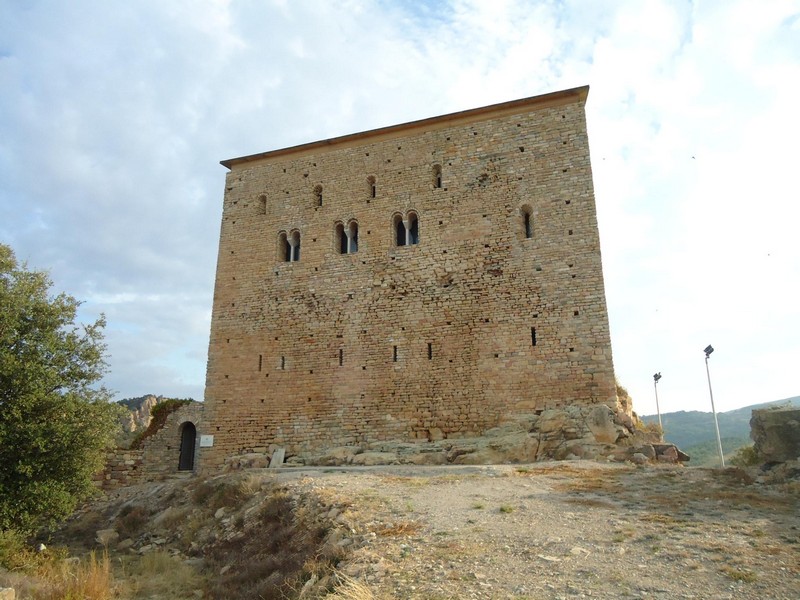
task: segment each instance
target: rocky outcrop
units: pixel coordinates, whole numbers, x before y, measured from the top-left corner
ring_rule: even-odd
[[[367,466],[397,464],[434,465],[452,464],[469,465],[535,462],[545,460],[597,459],[619,461],[680,463],[690,459],[672,444],[661,443],[660,435],[639,430],[630,415],[622,411],[616,412],[604,405],[588,407],[573,406],[515,417],[485,432],[479,437],[447,438],[442,435],[430,435],[429,441],[411,442],[383,441],[365,444],[331,448],[321,453],[299,453],[293,456],[287,455],[286,466],[315,465],[322,466],[355,465]],[[260,462],[251,454],[227,461],[227,469],[234,470],[250,466]]]
[[[119,401],[118,403],[130,411],[119,418],[124,432],[128,433],[134,433],[146,429],[150,423],[152,408],[161,402],[165,401],[166,397],[149,394],[141,397],[125,399]]]
[[[751,435],[757,455],[766,463],[779,463],[791,461],[800,458],[800,409],[791,407],[780,407],[778,408],[753,410],[750,423],[751,427]]]

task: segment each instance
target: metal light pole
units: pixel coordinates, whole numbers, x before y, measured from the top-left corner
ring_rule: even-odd
[[[708,365],[708,360],[710,355],[715,349],[709,344],[704,350],[705,354],[705,361],[711,402],[714,419],[716,434],[718,449],[721,467],[725,467],[723,451],[717,417],[714,405],[713,394],[711,386],[710,373]]]
[[[664,433],[660,411],[659,404],[657,389],[657,385],[662,376],[660,372],[653,375],[654,383],[655,397],[658,417],[659,427],[661,431],[662,440],[663,438],[663,433]]]

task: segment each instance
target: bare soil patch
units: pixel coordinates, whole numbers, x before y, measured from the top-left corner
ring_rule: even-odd
[[[360,473],[341,472],[314,479],[314,484],[354,497],[353,510],[361,526],[375,535],[370,544],[355,552],[343,569],[352,576],[366,579],[377,594],[392,598],[444,599],[449,598],[717,598],[800,599],[800,504],[797,486],[757,486],[735,468],[727,471],[669,467],[638,467],[579,462],[503,466]]]
[[[573,598],[672,599],[800,599],[800,487],[797,483],[763,486],[739,468],[724,470],[569,461],[523,465],[417,467],[405,466],[251,470],[211,478],[175,480],[124,489],[79,511],[55,540],[67,544],[75,556],[100,548],[95,532],[112,527],[121,537],[107,545],[114,578],[111,597],[123,599],[220,598],[459,599],[569,599]],[[0,573],[0,585],[21,581],[17,573]],[[344,573],[367,587],[339,584]]]

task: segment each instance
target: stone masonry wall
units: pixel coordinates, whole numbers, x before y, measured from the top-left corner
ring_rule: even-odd
[[[588,88],[581,88],[224,162],[230,169],[226,181],[206,383],[204,433],[214,435],[214,446],[202,449],[202,467],[219,467],[227,456],[285,446],[288,454],[386,440],[414,441],[479,435],[510,416],[566,406],[603,404],[618,410],[584,109]],[[397,245],[395,221],[413,215],[418,217],[418,244]],[[336,226],[358,228],[358,251],[342,254]],[[300,260],[286,263],[283,237],[300,236]]]
[[[129,449],[117,448],[107,453],[104,469],[94,475],[94,484],[98,487],[109,490],[140,483],[145,480],[142,464],[143,451],[139,449]]]

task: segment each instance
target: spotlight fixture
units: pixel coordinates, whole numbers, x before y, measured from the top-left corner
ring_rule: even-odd
[[[707,373],[709,392],[714,420],[717,441],[717,445],[721,467],[725,468],[724,456],[716,411],[715,409],[708,362],[709,356],[715,350],[710,344],[704,349],[705,355],[705,364]]]
[[[658,396],[657,385],[662,376],[660,372],[653,374],[655,396],[658,418],[659,427],[661,431],[662,440],[663,438],[663,426],[660,412],[659,401]]]

